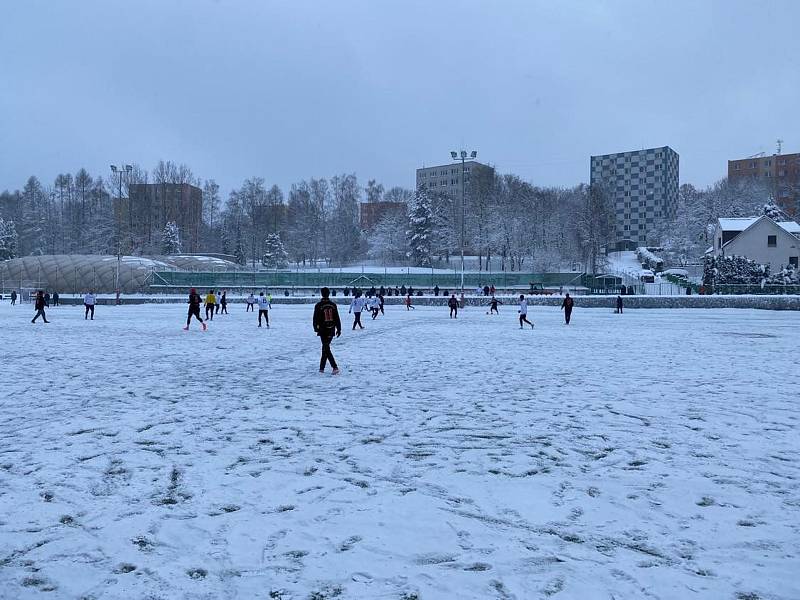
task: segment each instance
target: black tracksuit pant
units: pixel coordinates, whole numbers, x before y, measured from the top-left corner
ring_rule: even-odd
[[[458,308],[456,307],[450,307],[450,318],[457,318]]]
[[[354,321],[352,329],[355,330],[356,326],[358,326],[363,329],[364,328],[362,324],[361,323],[361,312],[355,312],[354,315]]]
[[[324,371],[327,362],[330,362],[330,364],[333,369],[337,369],[337,364],[332,354],[330,345],[334,336],[323,334],[320,337],[322,348],[320,362],[320,371]]]
[[[565,308],[565,320],[566,324],[570,324],[572,309],[573,308]]]
[[[206,304],[205,311],[207,321],[208,320],[213,320],[213,317],[215,308],[215,304]]]
[[[94,312],[94,305],[85,304],[85,321],[91,314],[91,320],[93,320]]]
[[[35,317],[34,317],[31,322],[34,323],[38,318],[40,316],[42,317],[45,323],[48,323],[48,319],[47,321],[46,316],[44,308],[37,309],[37,311]]]
[[[200,306],[190,306],[188,311],[187,322],[187,328],[189,325],[193,315],[200,323],[203,323],[203,320],[200,315]]]
[[[261,310],[260,308],[258,316],[258,322],[260,327],[262,324],[262,314],[264,318],[265,318],[267,327],[269,327],[269,321],[268,310]]]

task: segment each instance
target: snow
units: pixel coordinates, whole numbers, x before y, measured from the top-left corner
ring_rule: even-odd
[[[800,438],[798,434],[796,313],[747,310],[643,310],[614,315],[610,309],[576,309],[568,328],[557,308],[530,307],[535,330],[517,330],[515,307],[501,305],[499,318],[473,307],[448,320],[446,308],[387,308],[387,314],[353,333],[344,309],[345,331],[332,348],[345,373],[337,378],[316,374],[319,344],[310,330],[310,306],[274,306],[267,331],[239,304],[214,319],[207,331],[181,331],[186,309],[181,305],[99,306],[95,322],[84,321],[79,306],[49,309],[50,324],[30,325],[31,305],[0,304],[4,356],[0,469],[0,597],[37,598],[49,588],[53,598],[226,598],[461,599],[557,597],[571,599],[800,598]]]

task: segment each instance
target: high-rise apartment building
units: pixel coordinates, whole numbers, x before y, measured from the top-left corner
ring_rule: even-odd
[[[795,216],[800,214],[800,153],[792,154],[776,154],[769,156],[758,156],[744,159],[728,160],[728,180],[733,181],[739,181],[749,179],[762,182],[770,192],[777,203],[788,215]]]
[[[648,235],[657,225],[676,216],[679,182],[679,155],[668,146],[590,157],[590,180],[592,185],[602,185],[612,197],[616,220],[616,249],[630,249],[647,243]]]

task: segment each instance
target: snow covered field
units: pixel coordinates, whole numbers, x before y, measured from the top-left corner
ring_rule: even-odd
[[[338,377],[317,375],[319,343],[310,331],[311,306],[275,306],[272,330],[259,329],[241,304],[212,322],[208,332],[183,332],[184,305],[99,306],[95,322],[85,322],[78,306],[49,310],[50,325],[31,325],[32,309],[1,304],[2,392],[0,418],[0,597],[9,598],[511,599],[795,599],[800,597],[800,444],[797,313],[742,310],[638,310],[615,316],[610,310],[578,308],[568,329],[555,308],[532,308],[535,331],[517,329],[515,308],[502,305],[500,318],[473,307],[451,322],[443,308],[420,308],[410,313],[395,306],[361,332],[346,330],[332,348],[345,373]]]

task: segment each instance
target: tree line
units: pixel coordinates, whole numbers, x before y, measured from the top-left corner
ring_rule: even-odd
[[[174,225],[148,221],[145,234],[127,230],[124,221],[114,217],[114,197],[127,197],[131,183],[189,183],[202,189],[203,208],[199,251],[228,255],[241,265],[281,267],[290,262],[299,266],[344,265],[367,259],[387,265],[448,266],[461,252],[462,242],[480,270],[549,271],[575,267],[598,273],[604,266],[604,249],[615,241],[615,213],[613,195],[607,186],[540,187],[511,174],[498,174],[492,169],[482,170],[469,181],[463,229],[461,199],[427,189],[387,188],[372,179],[362,186],[354,173],[299,181],[284,190],[260,177],[250,177],[223,198],[215,179],[200,179],[185,165],[162,160],[149,172],[136,165],[113,179],[91,174],[85,170],[58,175],[50,186],[31,175],[21,190],[0,192],[0,258],[38,254],[117,254],[158,255],[179,249],[181,233]],[[649,245],[664,247],[683,262],[697,262],[710,242],[710,227],[717,217],[756,214],[769,198],[769,190],[758,181],[732,182],[724,180],[701,191],[687,183],[680,187],[676,221],[664,222],[650,233]],[[369,231],[360,230],[359,203],[380,201],[404,203],[406,211],[391,211]]]

